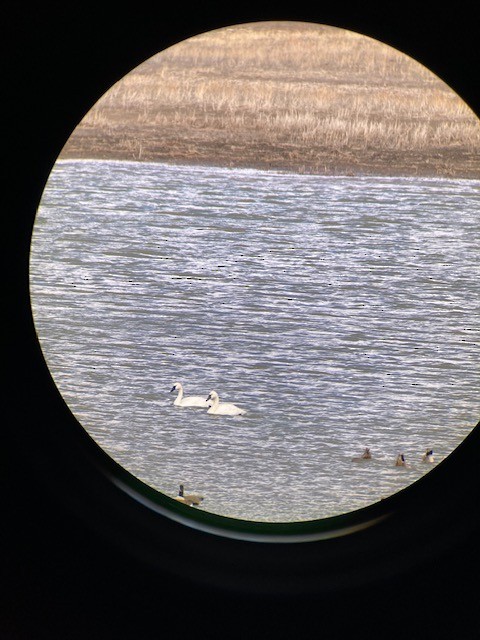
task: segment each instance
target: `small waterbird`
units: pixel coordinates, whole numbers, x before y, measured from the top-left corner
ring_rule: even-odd
[[[423,454],[422,459],[423,462],[431,463],[435,462],[434,461],[433,449],[429,449]]]
[[[398,455],[396,459],[395,466],[409,467],[407,466],[409,466],[406,462],[404,454],[398,454]]]
[[[369,448],[367,446],[364,451],[362,455],[357,457],[352,458],[352,461],[359,461],[372,459],[372,456]]]
[[[189,506],[198,506],[204,499],[204,497],[198,494],[184,494],[184,485],[180,483],[178,496],[174,499],[185,504]]]

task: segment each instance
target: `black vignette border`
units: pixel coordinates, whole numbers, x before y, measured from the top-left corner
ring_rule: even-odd
[[[400,4],[363,2],[355,7],[300,3],[282,9],[261,1],[254,6],[211,3],[185,8],[143,2],[127,5],[47,2],[26,8],[10,2],[3,7],[2,44],[5,67],[4,118],[4,222],[6,229],[4,300],[4,334],[7,347],[2,466],[3,504],[3,574],[0,580],[0,636],[7,638],[154,638],[173,620],[181,637],[194,632],[199,637],[302,637],[312,628],[328,638],[343,638],[347,632],[362,637],[395,637],[476,638],[480,627],[476,606],[479,590],[469,581],[480,569],[480,553],[475,542],[480,529],[475,525],[459,547],[452,531],[452,543],[429,574],[417,575],[414,567],[396,580],[374,584],[363,593],[353,590],[320,598],[267,595],[263,598],[196,586],[180,578],[162,574],[125,553],[120,546],[105,539],[66,503],[65,496],[52,485],[52,456],[58,453],[44,447],[37,435],[49,422],[61,420],[54,388],[47,380],[32,331],[28,301],[28,254],[32,217],[52,165],[65,140],[94,100],[112,83],[157,50],[160,37],[164,46],[200,32],[233,23],[273,19],[306,20],[352,29],[386,42],[421,61],[453,88],[479,115],[480,89],[477,81],[480,59],[473,3],[459,2],[432,10]],[[470,491],[470,487],[452,486],[452,491]],[[44,410],[36,412],[39,401]]]

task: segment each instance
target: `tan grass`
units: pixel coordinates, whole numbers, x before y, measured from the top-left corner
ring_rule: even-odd
[[[433,154],[460,149],[469,154],[480,152],[480,122],[464,102],[439,79],[421,65],[392,48],[358,34],[330,27],[300,23],[260,23],[223,29],[189,39],[151,58],[115,85],[89,112],[66,148],[66,153],[75,148],[76,135],[81,132],[85,141],[93,131],[97,139],[103,135],[125,142],[130,136],[129,148],[142,138],[146,150],[154,145],[158,148],[166,131],[171,145],[177,139],[199,145],[199,131],[209,143],[237,142],[237,146],[263,145],[280,150],[287,146],[316,148],[333,151],[429,151]]]

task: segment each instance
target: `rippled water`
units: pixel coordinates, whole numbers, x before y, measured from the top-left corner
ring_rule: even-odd
[[[84,427],[104,450],[133,474],[168,495],[176,495],[179,482],[206,496],[202,508],[215,513],[254,520],[289,521],[319,518],[360,508],[406,486],[433,467],[421,462],[421,455],[432,446],[438,463],[462,441],[479,419],[479,290],[480,182],[466,180],[306,176],[268,172],[111,161],[58,161],[51,175],[36,219],[31,256],[31,287],[36,328],[48,364],[61,393]],[[207,394],[214,388],[223,400],[237,403],[249,413],[239,417],[212,416],[200,409],[174,408],[171,386],[179,380],[188,394]],[[367,445],[375,458],[367,463],[351,462]],[[394,467],[397,454],[403,452],[411,468]]]

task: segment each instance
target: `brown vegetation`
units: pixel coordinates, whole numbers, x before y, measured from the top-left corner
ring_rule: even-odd
[[[253,24],[227,28],[201,35],[178,44],[148,60],[111,88],[86,116],[64,148],[61,157],[115,158],[275,168],[326,174],[334,173],[448,175],[480,178],[480,122],[460,98],[427,69],[394,49],[358,34],[326,26],[284,22]]]

